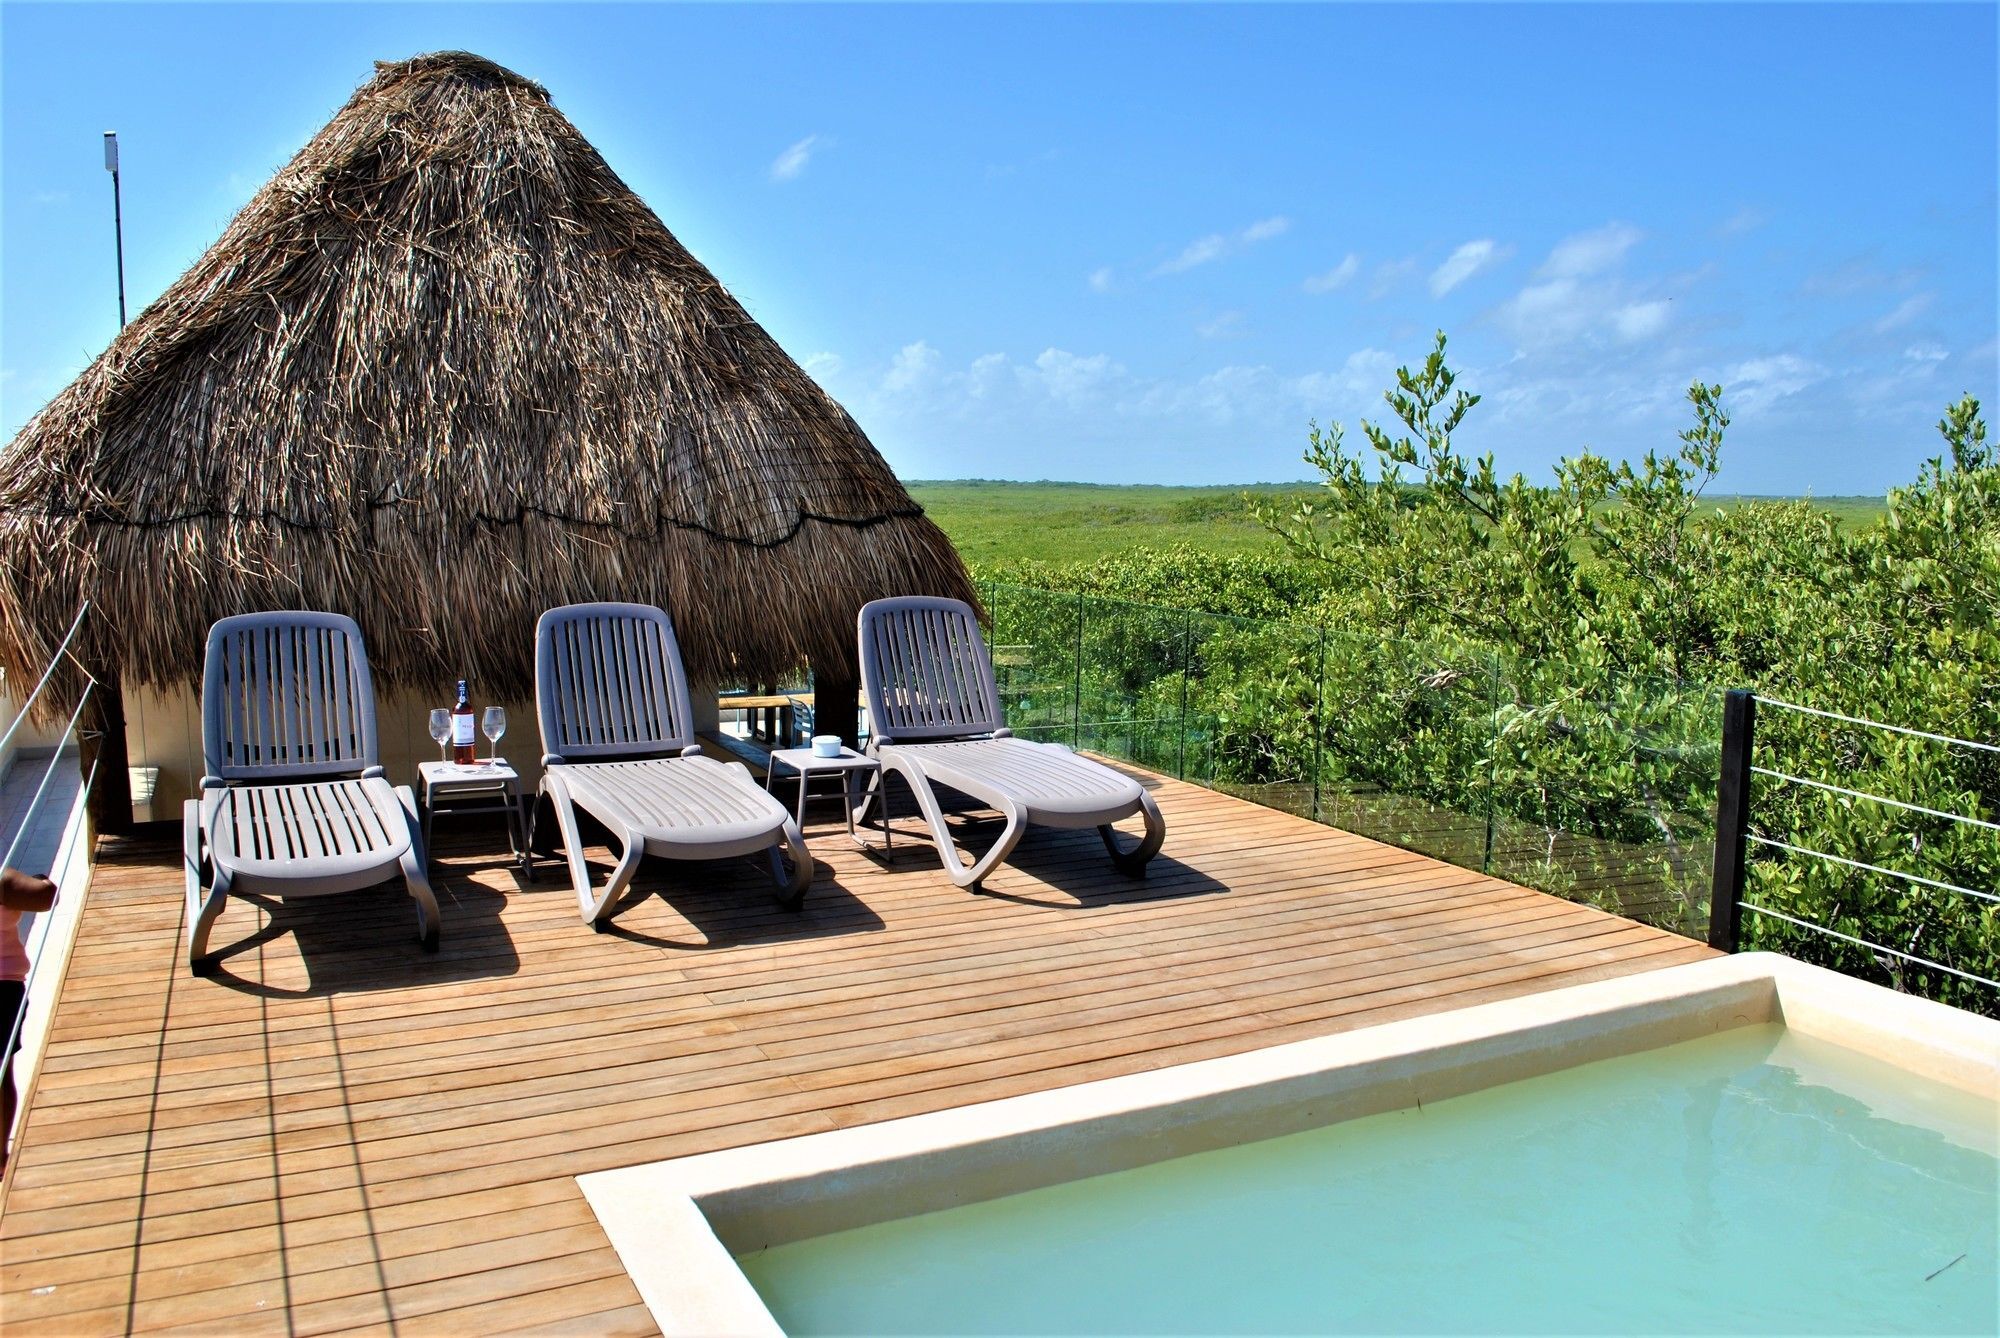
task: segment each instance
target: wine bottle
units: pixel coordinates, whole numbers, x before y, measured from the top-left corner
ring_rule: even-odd
[[[469,701],[466,680],[457,680],[457,701],[452,710],[452,730],[451,737],[454,749],[453,761],[458,765],[466,767],[476,762],[475,733],[475,713]]]

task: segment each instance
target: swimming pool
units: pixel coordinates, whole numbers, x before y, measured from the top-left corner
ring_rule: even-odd
[[[1847,1331],[1991,1332],[2000,1322],[1996,1024],[1785,961],[1750,954],[1153,1074],[589,1178],[584,1187],[662,1327],[838,1332]]]

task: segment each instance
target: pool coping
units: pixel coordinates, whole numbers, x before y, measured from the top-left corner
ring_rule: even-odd
[[[783,1332],[736,1262],[736,1253],[1434,1101],[1598,1060],[1767,1021],[1847,1047],[1935,1081],[2000,1102],[2000,1022],[1769,953],[1746,952],[1217,1058],[866,1125],[581,1176],[579,1184],[663,1334],[774,1334]]]

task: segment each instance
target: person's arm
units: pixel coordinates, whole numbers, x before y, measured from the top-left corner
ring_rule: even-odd
[[[0,870],[0,906],[9,911],[24,912],[43,912],[51,909],[57,900],[58,886],[48,878],[24,873],[11,867]]]

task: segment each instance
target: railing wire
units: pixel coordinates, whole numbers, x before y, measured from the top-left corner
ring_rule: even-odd
[[[33,957],[23,982],[23,1002],[17,1012],[4,1047],[0,1052],[11,1059],[23,1033],[28,1012],[27,1001],[34,997],[34,983],[47,955],[45,950]],[[65,849],[63,862],[59,869],[52,869],[46,876],[59,887],[68,875],[77,850],[85,847],[86,843],[72,843]],[[85,777],[74,803],[74,811],[81,811],[87,807],[97,768],[97,760],[93,759],[92,765]],[[0,1141],[11,1137],[11,1130],[0,1129]]]
[[[1833,854],[1794,845],[1775,839],[1749,834],[1747,839],[1760,845],[1796,854],[1825,860],[1874,873],[1902,879],[1933,888],[1960,893],[1990,902],[2000,903],[2000,895]]]
[[[40,678],[21,704],[16,716],[0,737],[0,756],[4,756],[7,748],[51,679],[59,662],[66,656],[90,607],[90,602],[86,599],[80,606],[69,628]],[[90,679],[86,671],[87,682],[95,683]]]
[[[86,684],[75,709],[35,790],[22,814],[19,825],[4,857],[0,857],[0,867],[10,866],[29,830],[50,783],[63,762],[66,749],[75,736],[80,719],[95,687],[95,682]]]
[[[2000,823],[1935,809],[1901,800],[1793,775],[1767,768],[1753,765],[1748,769],[1753,773],[1784,782],[1800,785],[1865,801],[1875,802],[1937,818],[2000,832]]]
[[[35,821],[54,778],[64,763],[68,747],[76,738],[82,716],[98,683],[86,670],[83,689],[38,783],[20,815],[16,831],[0,861],[0,868],[11,867]],[[73,642],[91,605],[85,600],[48,665],[0,739],[1,756],[30,713]],[[11,1064],[28,1016],[28,1000],[34,997],[36,980],[48,955],[46,948],[32,957],[23,980],[23,1001],[12,1021],[0,1054]],[[72,803],[72,813],[86,810],[98,766],[95,758]],[[80,846],[73,842],[65,847],[60,868],[52,868],[46,876],[60,887]],[[0,1141],[11,1140],[13,1129],[0,1129]]]
[[[1772,707],[1943,743],[1993,753],[2000,754],[2000,746],[1942,734],[1855,717],[1832,711],[1791,703],[1759,695],[1759,707]]]
[[[1747,901],[1741,901],[1737,904],[1744,909],[1780,920],[1801,928],[1844,941],[1871,951],[1882,953],[1911,963],[1996,989],[2000,989],[2000,981],[1987,978],[1922,957],[1872,942]]]

